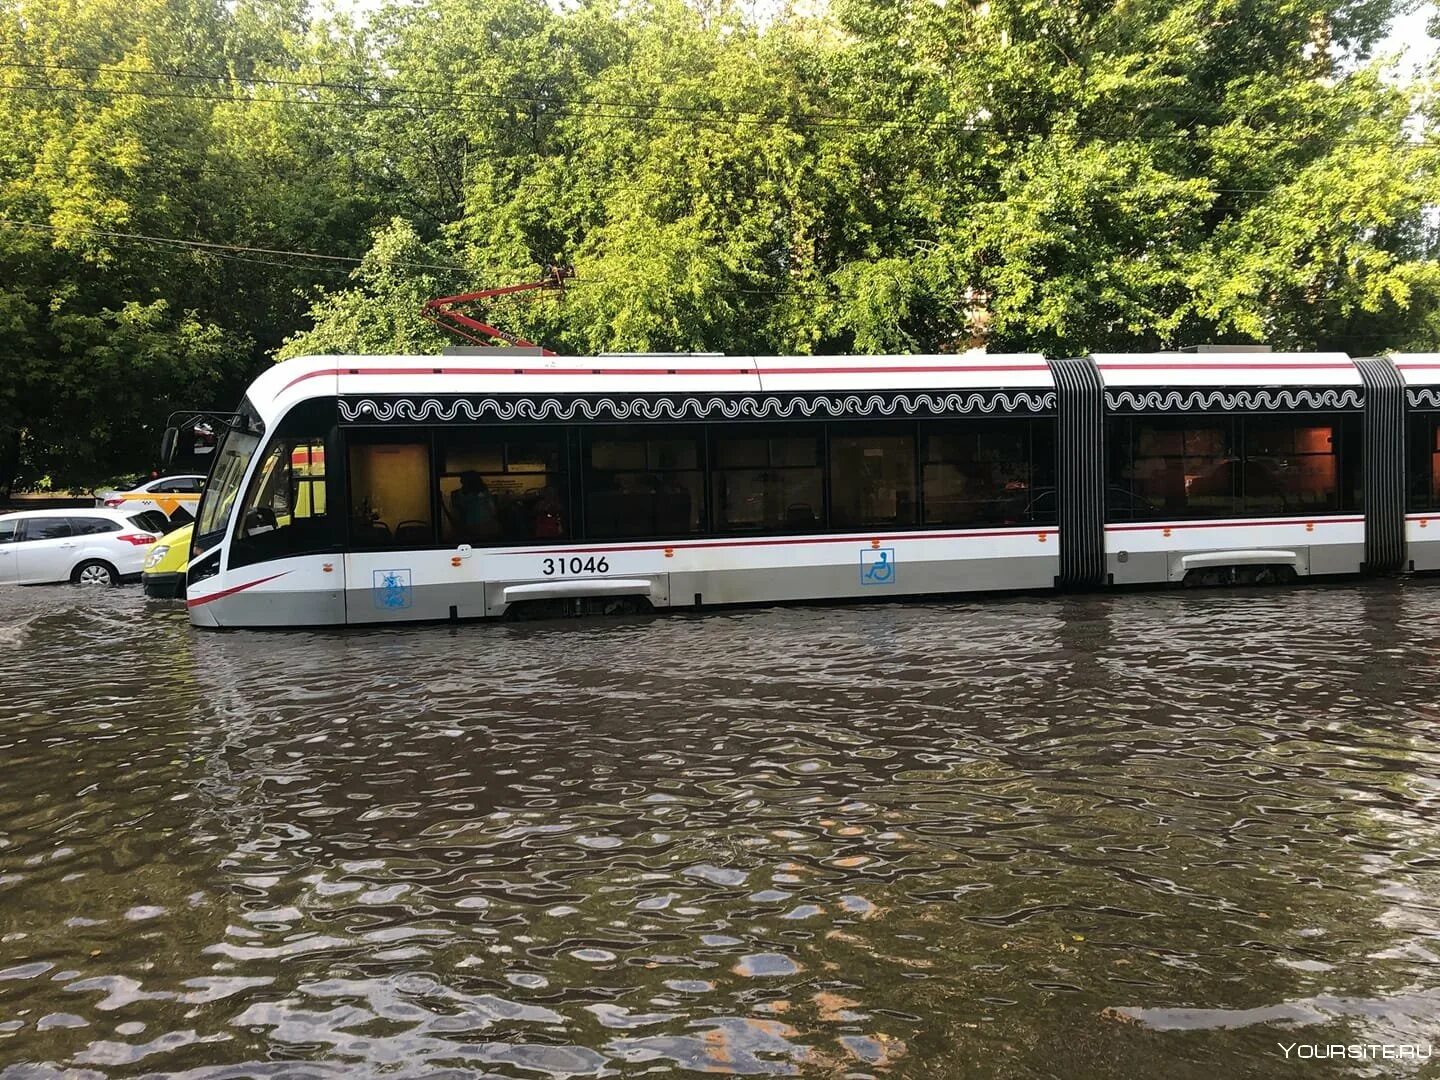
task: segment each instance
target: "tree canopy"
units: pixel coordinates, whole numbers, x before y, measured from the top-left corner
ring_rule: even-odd
[[[540,278],[557,262],[576,269],[561,299],[498,301],[487,320],[563,351],[879,352],[1032,349],[1055,355],[1228,341],[1365,353],[1440,347],[1440,261],[1436,72],[1401,80],[1372,52],[1405,0],[844,0],[766,15],[727,0],[390,0],[362,20],[316,13],[304,0],[0,0],[0,459],[17,444],[30,471],[77,484],[150,464],[167,412],[190,405],[230,408],[261,365],[302,352],[435,351],[448,342],[417,310],[427,297]]]

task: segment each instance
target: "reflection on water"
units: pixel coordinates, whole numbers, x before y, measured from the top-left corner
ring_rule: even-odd
[[[1440,654],[1440,587],[1382,584],[1349,587],[776,610],[627,622],[483,625],[342,633],[194,634],[178,609],[145,603],[136,591],[5,590],[0,606],[0,1076],[541,1077],[719,1074],[854,1077],[1221,1075],[1393,1075],[1414,1065],[1284,1061],[1276,1043],[1425,1042],[1440,1034],[1440,779],[1435,674]]]

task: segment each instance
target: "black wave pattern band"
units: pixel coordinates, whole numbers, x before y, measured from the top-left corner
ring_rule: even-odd
[[[1110,412],[1143,413],[1166,412],[1258,412],[1363,409],[1365,402],[1364,392],[1356,388],[1299,389],[1147,390],[1106,390],[1106,406]]]
[[[608,421],[783,420],[799,418],[850,419],[932,416],[1029,416],[1055,412],[1058,397],[1054,391],[1001,390],[940,393],[773,395],[697,395],[642,397],[533,397],[375,398],[339,399],[339,415],[344,423],[440,423],[498,421]]]

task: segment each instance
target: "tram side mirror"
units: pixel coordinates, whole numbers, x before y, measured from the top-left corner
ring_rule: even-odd
[[[160,457],[161,463],[168,466],[173,461],[179,438],[179,428],[171,426],[166,428],[162,436],[160,451]]]

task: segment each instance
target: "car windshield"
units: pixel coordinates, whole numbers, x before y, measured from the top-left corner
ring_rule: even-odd
[[[250,461],[259,444],[259,437],[235,427],[226,434],[218,450],[211,481],[207,484],[200,504],[195,533],[197,547],[206,547],[216,541],[228,526],[238,494]]]

